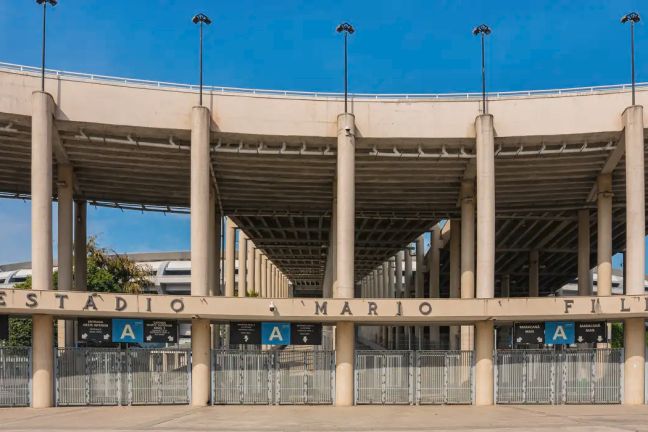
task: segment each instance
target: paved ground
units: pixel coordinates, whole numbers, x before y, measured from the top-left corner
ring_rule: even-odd
[[[501,406],[494,407],[442,406],[415,407],[405,406],[364,406],[349,408],[317,407],[292,407],[244,406],[197,408],[182,406],[165,406],[161,407],[97,407],[61,408],[38,410],[23,408],[0,409],[0,431],[7,431],[132,431],[292,431],[296,432],[317,431],[425,431],[432,430],[498,432],[509,430],[572,432],[648,431],[648,406],[633,407],[615,406]]]

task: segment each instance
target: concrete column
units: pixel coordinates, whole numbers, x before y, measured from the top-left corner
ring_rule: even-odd
[[[592,286],[590,278],[590,226],[589,209],[582,209],[578,211],[578,295],[583,296],[593,295],[591,291]]]
[[[626,191],[626,253],[624,257],[625,276],[624,283],[627,295],[641,295],[645,293],[644,287],[645,269],[645,214],[644,139],[643,106],[632,106],[627,108],[623,114],[623,122],[625,129],[625,169]],[[625,354],[624,377],[624,403],[630,405],[640,405],[644,403],[644,377],[645,347],[645,327],[643,318],[629,318],[624,321],[624,340]]]
[[[262,255],[260,249],[255,249],[255,262],[254,285],[254,289],[257,294],[261,297],[261,257]]]
[[[403,298],[403,261],[406,253],[402,250],[396,254],[395,261],[394,275],[395,277],[395,284],[394,289],[395,293],[395,297],[399,298]]]
[[[204,107],[194,107],[192,111],[191,152],[191,224],[191,296],[205,296],[209,294],[210,235],[213,231],[210,227],[210,216],[214,215],[210,208],[210,139],[210,111]],[[192,406],[206,406],[209,400],[210,390],[210,359],[209,352],[211,344],[210,320],[194,319],[192,323],[192,384]]]
[[[450,298],[460,298],[461,272],[460,252],[461,238],[461,222],[457,219],[450,220],[450,257],[449,294]],[[449,348],[452,350],[457,350],[461,348],[460,341],[461,327],[456,325],[449,328],[449,340],[450,344]]]
[[[209,292],[209,237],[210,217],[211,213],[209,208],[210,204],[210,113],[207,108],[195,106],[192,111],[191,150],[191,224],[191,295],[206,296]]]
[[[466,180],[462,182],[461,189],[461,244],[460,248],[461,258],[461,287],[460,285],[461,298],[475,298],[475,251],[474,247],[475,237],[474,183],[472,180]],[[473,337],[474,329],[472,325],[461,326],[461,350],[473,350]]]
[[[208,246],[208,295],[213,296],[219,295],[220,291],[220,232],[221,228],[220,219],[220,213],[217,207],[216,193],[213,187],[210,187],[209,217]]]
[[[267,297],[273,297],[272,288],[272,263],[268,258],[266,265],[266,291]]]
[[[74,289],[77,291],[87,291],[87,205],[86,201],[77,201],[74,202],[75,209],[74,213]]]
[[[603,174],[598,177],[597,218],[597,295],[602,296],[610,296],[612,292],[612,200],[613,196],[612,189],[612,178],[611,174]]]
[[[539,265],[540,267],[539,258],[539,251],[535,249],[530,251],[529,256],[529,269],[528,273],[529,277],[529,294],[528,292],[529,297],[539,297]]]
[[[68,164],[60,164],[58,167],[58,179],[57,183],[58,199],[58,290],[65,291],[69,291],[73,290],[73,173],[72,166]],[[62,319],[58,321],[58,346],[74,346],[74,321],[71,319],[64,320]]]
[[[247,240],[247,270],[246,275],[247,277],[246,286],[249,293],[255,293],[255,245],[251,240]]]
[[[34,290],[49,290],[53,289],[52,278],[53,257],[52,244],[52,149],[54,102],[49,94],[35,91],[32,95],[31,178],[32,212],[31,219],[32,240],[31,244],[32,262],[32,285]],[[33,357],[32,374],[32,406],[36,408],[53,407],[53,320],[51,316],[33,315],[32,353]]]
[[[266,256],[262,254],[261,261],[260,275],[261,277],[261,297],[265,297],[264,298],[268,297],[267,282],[267,269],[268,261]]]
[[[381,298],[389,298],[389,290],[390,270],[389,261],[385,261],[382,265],[382,291]],[[389,348],[389,334],[387,326],[384,325],[380,327],[381,331],[381,337],[382,343],[384,347]]]
[[[336,283],[334,287],[334,298],[354,298],[354,293],[355,205],[355,126],[353,114],[344,113],[338,116],[337,164],[336,179],[337,188],[336,225],[337,235],[336,242],[337,246],[336,255]],[[336,406],[352,406],[354,399],[354,355],[355,331],[353,322],[338,322],[336,326],[335,338],[336,360]]]
[[[246,297],[247,289],[247,258],[248,242],[247,235],[243,231],[239,229],[239,233],[238,248],[239,246],[238,255],[239,268],[238,273],[238,297]]]
[[[409,248],[404,250],[405,266],[404,294],[404,298],[408,298],[411,296],[412,280],[412,259],[411,254]]]
[[[430,249],[428,255],[429,286],[428,286],[430,298],[440,298],[440,258],[441,236],[441,231],[438,224],[433,227],[430,233]],[[440,327],[437,325],[433,325],[429,327],[430,335],[430,343],[434,349],[438,349],[440,342]]]
[[[476,293],[478,298],[494,298],[495,260],[495,177],[493,115],[479,115],[475,121],[476,139],[476,145],[477,225],[477,277]]]
[[[236,270],[235,252],[236,234],[236,226],[229,216],[226,223],[225,248],[225,295],[228,297],[233,297],[234,295],[235,278]]]
[[[270,273],[270,288],[271,296],[272,298],[276,298],[277,296],[275,280],[275,273],[276,269],[274,265],[275,264],[271,264]]]
[[[423,298],[424,294],[424,274],[423,276],[425,264],[424,263],[424,236],[420,235],[417,239],[416,244],[416,263],[415,286],[415,298]]]
[[[493,363],[494,339],[494,330],[493,321],[480,321],[475,324],[475,405],[494,405],[494,386]]]

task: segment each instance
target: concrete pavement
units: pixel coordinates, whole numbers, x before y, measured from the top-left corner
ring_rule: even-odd
[[[237,406],[197,408],[187,406],[135,407],[85,407],[42,409],[16,408],[0,410],[0,431],[6,431],[150,431],[288,431],[292,432],[315,431],[418,431],[437,430],[470,431],[477,430],[485,432],[506,430],[580,432],[648,431],[648,406],[585,406],[573,405],[569,406],[505,406],[485,407],[463,406],[364,406],[345,408],[302,406]]]

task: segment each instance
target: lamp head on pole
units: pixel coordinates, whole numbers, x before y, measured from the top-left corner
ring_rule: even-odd
[[[346,22],[342,23],[337,26],[336,31],[338,33],[346,32],[348,34],[353,34],[355,31],[354,27],[350,24]]]
[[[36,4],[37,2],[40,6],[41,5],[45,3],[49,4],[52,6],[56,6],[58,2],[58,0],[36,0]]]
[[[640,17],[638,13],[634,12],[630,12],[622,17],[621,20],[621,24],[628,22],[636,23],[640,21]]]
[[[199,13],[192,18],[192,21],[194,24],[203,23],[209,26],[212,22],[209,17],[202,13]]]
[[[485,35],[489,35],[492,31],[490,27],[485,24],[481,24],[473,29],[472,34],[476,36],[481,34]]]

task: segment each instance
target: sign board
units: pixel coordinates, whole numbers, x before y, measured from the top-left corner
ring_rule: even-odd
[[[0,315],[0,340],[7,340],[9,337],[9,320],[7,315]]]
[[[178,339],[178,326],[176,321],[158,320],[144,320],[144,342],[149,343],[175,343]]]
[[[293,345],[321,345],[322,341],[322,324],[308,323],[293,323],[291,326],[291,341]]]
[[[514,344],[543,344],[545,337],[545,325],[541,322],[536,322],[534,323],[515,323],[514,329],[513,340]]]
[[[291,327],[290,323],[272,322],[262,322],[261,328],[262,344],[271,345],[291,345]]]
[[[261,327],[260,323],[252,322],[231,322],[229,328],[230,344],[239,345],[261,345]]]
[[[111,342],[112,324],[112,320],[108,319],[99,319],[79,318],[77,322],[78,337],[79,341],[92,344],[103,344]]]
[[[135,319],[114,319],[112,327],[112,341],[116,343],[143,343],[143,320]]]
[[[607,342],[607,327],[606,322],[599,321],[597,322],[576,322],[575,337],[575,341],[578,343],[603,343]]]
[[[575,343],[575,322],[545,322],[545,343],[551,345],[569,345]]]

